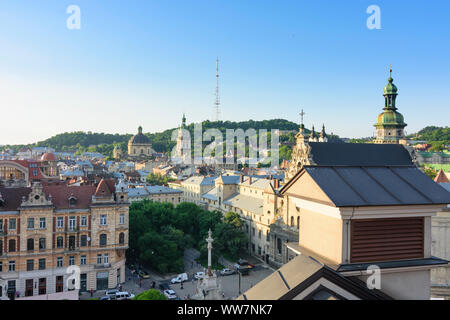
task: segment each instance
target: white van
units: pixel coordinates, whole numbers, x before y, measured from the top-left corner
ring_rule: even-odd
[[[132,300],[130,299],[134,298],[134,294],[131,294],[127,292],[116,292],[115,296],[116,298],[116,300]]]
[[[177,283],[179,283],[187,281],[188,279],[187,273],[181,273],[183,274],[179,274],[175,279],[174,277],[171,281],[172,284]]]

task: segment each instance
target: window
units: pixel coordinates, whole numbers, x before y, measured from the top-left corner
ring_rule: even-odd
[[[101,234],[100,236],[99,243],[100,241],[100,246],[106,246],[107,244],[107,235],[105,234]]]
[[[86,227],[87,225],[87,216],[81,216],[81,225],[82,227]]]
[[[75,257],[73,256],[69,256],[69,266],[76,264],[75,263]]]
[[[109,254],[104,254],[104,263],[107,264],[109,263]]]
[[[119,219],[119,224],[124,224],[125,222],[124,223],[125,215],[124,214],[120,214]]]
[[[63,267],[63,257],[57,257],[57,267]]]
[[[0,232],[3,232],[3,219],[0,219]]]
[[[41,229],[45,229],[46,227],[46,218],[44,217],[42,218],[40,218],[39,223],[39,228]]]
[[[277,241],[277,248],[278,254],[281,254],[282,248],[282,242],[280,238],[278,238]]]
[[[46,266],[46,259],[39,259],[39,270],[45,270]]]
[[[15,218],[11,218],[9,221],[9,230],[15,230],[16,228],[16,220]]]
[[[70,236],[69,239],[69,250],[75,250],[75,236]]]
[[[300,222],[300,218],[298,215],[297,220],[297,229],[299,229]]]
[[[270,240],[270,234],[268,230],[266,233],[266,241],[269,242]]]
[[[27,260],[27,271],[33,271],[34,267],[34,260]]]
[[[33,176],[37,176],[38,175],[38,171],[35,169],[34,168],[32,172]]]
[[[38,289],[39,295],[43,295],[46,294],[46,278],[39,278],[39,291]]]
[[[9,240],[9,252],[15,252],[16,250],[16,241],[14,239],[10,239],[12,240]]]
[[[74,216],[70,216],[72,217],[69,217],[69,229],[71,230],[75,230],[76,226],[76,218]]]
[[[97,256],[97,264],[101,264],[102,262],[102,256],[103,255],[99,254]]]
[[[0,272],[4,271],[3,270],[3,265],[1,261],[0,262]],[[1,291],[0,293],[1,294]],[[1,295],[0,296],[1,298]]]
[[[119,235],[119,244],[124,244],[124,234],[122,231]]]
[[[27,242],[27,250],[29,251],[33,251],[34,249],[34,239],[28,239]]]
[[[64,217],[57,217],[57,228],[63,228],[64,226]]]
[[[30,229],[34,229],[34,218],[28,218],[27,221],[27,228]]]
[[[107,223],[107,216],[105,215],[101,215],[100,218],[100,225],[106,225]]]
[[[80,258],[80,265],[85,265],[87,264],[87,260],[86,255],[82,255]]]
[[[81,235],[81,239],[80,244],[81,247],[87,246],[87,236],[85,235]]]
[[[258,235],[259,239],[261,239],[262,233],[261,229],[260,231],[259,229]]]
[[[43,238],[40,238],[39,241],[39,250],[45,250],[46,246],[45,240],[47,239]]]
[[[290,226],[294,226],[294,218],[292,215],[290,221]]]
[[[15,262],[16,261],[9,261],[9,271],[12,272],[10,271],[15,271],[15,265],[16,267]]]
[[[63,238],[64,237],[61,236],[57,237],[57,248],[63,248],[64,246],[63,242]]]

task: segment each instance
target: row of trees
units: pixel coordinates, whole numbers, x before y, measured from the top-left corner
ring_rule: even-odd
[[[165,176],[163,176],[159,174],[150,173],[146,178],[147,183],[151,184],[152,185],[162,185],[167,186],[169,182],[175,181],[175,179]]]
[[[183,255],[185,249],[195,248],[201,251],[200,259],[204,259],[207,255],[206,240],[208,230],[212,229],[214,240],[213,260],[216,264],[220,256],[225,256],[232,259],[236,259],[240,250],[246,246],[247,238],[242,230],[243,223],[238,214],[230,212],[224,215],[217,211],[211,212],[203,209],[192,203],[182,203],[175,207],[170,203],[162,203],[145,200],[137,202],[133,202],[130,207],[130,215],[129,228],[130,232],[129,247],[127,254],[129,260],[137,261],[162,273],[183,271],[184,267]]]

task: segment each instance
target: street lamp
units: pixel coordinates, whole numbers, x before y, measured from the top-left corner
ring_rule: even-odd
[[[241,293],[241,273],[239,269],[238,271],[239,285],[239,296]]]

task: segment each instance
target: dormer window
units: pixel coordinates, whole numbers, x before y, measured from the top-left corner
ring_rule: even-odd
[[[72,195],[73,196],[70,196],[68,200],[69,200],[69,205],[72,206],[76,205],[77,201],[77,198],[76,197]]]

